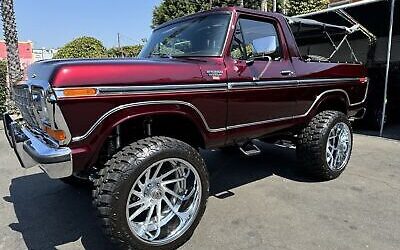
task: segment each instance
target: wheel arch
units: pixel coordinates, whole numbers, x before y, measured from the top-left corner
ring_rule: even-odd
[[[169,136],[184,141],[192,146],[202,148],[206,147],[207,133],[209,128],[202,114],[197,110],[188,105],[170,104],[162,105],[145,105],[132,107],[123,109],[119,109],[105,117],[87,137],[74,143],[81,145],[90,145],[90,151],[86,152],[84,156],[79,159],[79,169],[86,169],[96,164],[100,158],[103,150],[110,138],[114,136],[118,126],[126,129],[122,133],[129,131],[133,134],[137,133],[141,128],[143,132],[143,127],[136,128],[129,130],[130,125],[137,126],[141,126],[145,120],[157,121],[156,126],[163,126],[171,128],[172,124],[179,124],[184,126],[176,126],[177,130],[181,136],[175,136],[169,132],[162,134],[159,129],[154,135],[158,135]],[[144,138],[145,134],[141,132],[134,139],[140,139]],[[122,134],[123,138],[126,134]],[[127,141],[128,143],[133,141]]]
[[[311,113],[312,113],[311,117],[313,117],[319,113],[328,110],[339,111],[345,114],[346,115],[348,115],[348,110],[351,104],[350,103],[349,97],[347,93],[343,90],[331,90],[333,91],[325,92],[323,93],[314,107]]]

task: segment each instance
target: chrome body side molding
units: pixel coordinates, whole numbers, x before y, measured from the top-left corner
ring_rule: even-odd
[[[279,88],[283,87],[287,87],[306,86],[312,84],[318,84],[335,83],[342,82],[340,83],[359,81],[359,78],[333,78],[329,79],[303,79],[299,80],[295,79],[291,80],[282,80],[264,81],[260,81],[238,82],[229,82],[228,85],[228,89],[233,90],[239,89],[258,88],[263,88],[267,86],[270,87],[275,87]]]
[[[73,137],[72,140],[74,142],[80,141],[86,139],[104,120],[109,116],[121,110],[134,107],[153,105],[182,105],[187,106],[194,110],[199,115],[203,122],[207,131],[212,132],[221,132],[227,130],[224,128],[220,128],[214,129],[209,127],[204,116],[200,110],[197,107],[190,103],[182,101],[174,100],[163,100],[161,101],[154,101],[138,102],[121,105],[110,110],[100,117],[85,134],[81,136]]]
[[[322,84],[343,82],[341,83],[359,81],[359,78],[332,78],[330,79],[313,79],[291,80],[254,81],[244,82],[215,83],[195,84],[179,84],[157,85],[124,86],[103,86],[87,87],[96,89],[96,96],[115,95],[143,94],[150,93],[148,94],[161,93],[171,93],[188,92],[221,91],[254,88],[263,88],[267,87],[271,88],[276,87],[276,88],[287,87],[306,86],[312,84]],[[54,88],[54,91],[57,97],[61,99],[69,97],[64,96],[64,89],[77,89],[73,87],[71,88]]]
[[[193,92],[216,91],[223,91],[227,90],[227,83],[213,83],[211,84],[183,84],[179,85],[175,84],[171,85],[157,85],[127,86],[106,86],[94,87],[97,91],[96,96],[119,95],[142,94],[167,93]],[[54,88],[57,98],[63,99],[69,97],[64,96],[64,88]],[[69,89],[82,89],[80,88],[66,88]]]
[[[110,110],[101,116],[89,129],[85,134],[78,136],[72,138],[72,142],[76,142],[81,141],[89,137],[92,132],[109,116],[121,110],[134,107],[153,105],[181,105],[189,107],[197,113],[201,119],[207,131],[212,133],[221,132],[234,129],[283,121],[298,118],[302,118],[308,116],[320,99],[327,94],[335,92],[343,93],[346,98],[347,104],[351,107],[364,103],[367,97],[369,82],[368,80],[365,95],[362,101],[355,103],[351,103],[348,93],[342,89],[335,89],[327,90],[318,95],[307,111],[303,114],[294,116],[271,119],[242,124],[230,125],[226,127],[216,128],[210,128],[202,112],[194,105],[188,102],[177,100],[170,100],[150,101],[130,103],[118,106]],[[226,87],[229,89],[237,89],[270,86],[276,84],[281,88],[284,83],[296,84],[294,87],[298,84],[303,84],[322,83],[355,81],[360,79],[358,78],[344,78],[340,79],[297,80],[279,81],[247,82],[230,83],[200,84],[151,86],[110,87],[98,87],[98,91],[99,95],[106,94],[124,94],[137,93],[136,91],[142,92],[143,90],[148,91],[152,90],[152,93],[157,90],[166,91],[173,91],[175,92],[181,90],[185,91],[203,91],[222,90],[226,91]],[[60,89],[54,89],[58,98],[64,98],[59,94],[63,91]],[[199,87],[195,90],[194,90],[194,86]]]

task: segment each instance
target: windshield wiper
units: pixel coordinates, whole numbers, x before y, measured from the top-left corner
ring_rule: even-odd
[[[167,58],[171,59],[175,57],[174,56],[170,54],[157,53],[153,53],[148,57],[158,56],[156,57],[163,58]]]

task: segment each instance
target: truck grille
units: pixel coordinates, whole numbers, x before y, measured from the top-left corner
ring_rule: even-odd
[[[15,103],[17,107],[20,111],[23,118],[30,126],[39,128],[40,126],[36,117],[34,108],[30,91],[28,86],[19,86],[14,88],[14,95],[13,95]]]

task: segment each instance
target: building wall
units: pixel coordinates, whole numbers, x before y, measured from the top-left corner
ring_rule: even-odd
[[[33,52],[33,44],[30,40],[26,42],[19,42],[18,47],[19,55],[21,62],[22,69],[26,69],[29,65],[33,63],[34,59]],[[0,60],[6,60],[7,58],[7,52],[6,45],[5,41],[0,41]]]
[[[42,48],[44,49],[34,49],[33,51],[34,57],[34,61],[45,60],[47,60],[52,59],[58,50],[56,49],[46,49]]]

